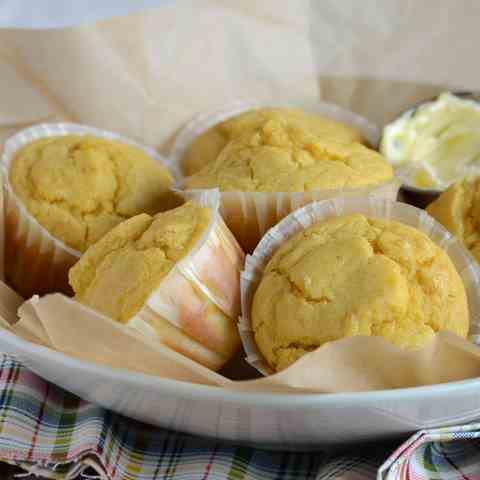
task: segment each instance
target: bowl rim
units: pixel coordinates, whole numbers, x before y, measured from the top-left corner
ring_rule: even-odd
[[[394,389],[360,392],[330,393],[290,393],[258,392],[231,390],[216,386],[197,384],[177,380],[158,377],[142,373],[102,365],[72,357],[66,354],[29,342],[6,330],[2,330],[0,337],[0,343],[8,343],[17,354],[5,353],[16,358],[21,362],[21,354],[28,350],[33,350],[37,358],[42,357],[68,368],[81,369],[91,374],[107,376],[114,380],[128,382],[140,388],[146,387],[151,390],[156,390],[164,395],[207,401],[215,401],[246,406],[305,408],[313,409],[333,404],[340,407],[349,405],[353,403],[365,405],[372,404],[382,401],[417,401],[419,397],[428,398],[454,393],[459,395],[473,388],[480,388],[480,377],[442,384]],[[28,366],[25,367],[43,378],[41,374],[37,373],[36,368]]]

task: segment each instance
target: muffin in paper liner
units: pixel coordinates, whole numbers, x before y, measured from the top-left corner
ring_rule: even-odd
[[[7,279],[23,296],[27,297],[35,293],[42,294],[56,291],[71,294],[71,289],[68,283],[68,270],[78,259],[82,253],[70,247],[47,231],[27,210],[15,193],[9,181],[9,172],[11,164],[17,152],[27,145],[41,138],[71,135],[90,135],[104,139],[117,141],[134,146],[142,150],[150,157],[164,166],[171,171],[168,162],[153,149],[138,143],[114,133],[87,126],[69,123],[42,124],[28,128],[17,133],[6,141],[2,154],[2,171],[4,195],[5,227],[5,274]]]
[[[175,350],[213,370],[217,370],[235,354],[241,346],[236,324],[240,309],[240,273],[244,264],[244,254],[218,212],[219,196],[215,189],[194,195],[186,195],[186,199],[213,210],[213,215],[205,231],[185,257],[178,261],[155,289],[151,292],[139,311],[126,322],[126,326]]]
[[[220,192],[221,200],[221,213],[228,226],[246,252],[252,252],[255,247],[265,232],[292,211],[311,202],[323,200],[337,196],[363,193],[368,194],[374,194],[380,197],[395,200],[398,194],[400,183],[393,178],[382,184],[361,188],[326,189],[301,192],[260,192],[224,191]],[[170,153],[170,157],[177,173],[181,178],[181,162],[191,143],[200,135],[216,124],[250,110],[270,107],[275,108],[301,108],[308,113],[319,114],[346,124],[357,129],[371,146],[377,146],[380,138],[380,130],[366,119],[337,105],[321,102],[313,104],[276,104],[257,101],[238,101],[223,109],[213,113],[199,115],[186,125],[178,135]],[[184,190],[185,186],[182,178],[177,184],[177,188]]]
[[[372,217],[394,220],[418,229],[424,233],[448,254],[463,281],[467,296],[470,320],[469,340],[480,346],[480,269],[474,259],[461,243],[426,212],[410,205],[370,195],[359,195],[348,197],[338,197],[325,201],[312,203],[294,211],[266,233],[251,256],[247,255],[240,282],[242,313],[239,319],[238,327],[243,346],[246,353],[246,361],[261,373],[266,376],[274,373],[263,357],[256,344],[251,323],[251,312],[253,297],[260,281],[266,265],[279,247],[294,235],[326,219],[357,213]]]

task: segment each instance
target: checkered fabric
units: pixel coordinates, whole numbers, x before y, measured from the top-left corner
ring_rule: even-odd
[[[0,354],[0,460],[21,467],[24,471],[42,478],[133,480],[170,479],[227,480],[295,480],[319,479],[366,480],[378,476],[378,480],[407,479],[480,479],[480,425],[476,425],[419,432],[387,458],[396,446],[384,444],[365,448],[358,447],[340,456],[333,456],[322,453],[294,453],[272,452],[227,444],[151,427],[123,417],[86,402],[45,381],[27,370],[12,357]]]

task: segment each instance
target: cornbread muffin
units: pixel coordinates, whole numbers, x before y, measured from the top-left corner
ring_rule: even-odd
[[[129,324],[146,334],[212,368],[217,368],[227,361],[237,349],[240,343],[235,320],[219,308],[211,299],[218,294],[198,263],[192,260],[197,277],[203,282],[201,289],[180,271],[174,267],[199,246],[199,242],[208,234],[214,213],[211,209],[188,202],[178,208],[152,216],[145,214],[140,214],[121,223],[88,249],[69,273],[69,279],[77,300],[123,324]],[[228,262],[222,257],[218,260],[214,258],[217,254],[213,252],[209,261],[210,268],[215,268],[219,283],[231,284],[230,271],[223,266]],[[233,287],[238,288],[238,271],[234,271],[235,276]],[[238,299],[238,292],[232,292],[232,297]]]
[[[208,227],[212,213],[210,209],[198,206],[191,201],[178,208],[158,214],[154,217],[147,214],[140,214],[122,223],[115,228],[100,241],[89,248],[69,273],[69,280],[78,300],[118,321],[124,323],[136,314],[150,294],[170,271],[176,263],[188,254]]]
[[[292,123],[279,119],[267,121],[255,130],[248,132],[233,140],[224,148],[215,161],[209,163],[197,173],[185,180],[185,187],[190,188],[209,188],[218,187],[223,191],[300,192],[315,190],[365,187],[380,184],[394,177],[392,168],[381,155],[359,143],[345,143],[310,133]]]
[[[268,363],[275,370],[282,370],[307,353],[328,342],[355,335],[379,336],[402,348],[413,349],[423,346],[437,331],[448,330],[466,338],[469,328],[469,315],[464,285],[448,255],[423,233],[411,227],[395,221],[368,218],[360,214],[341,216],[317,224],[295,235],[279,248],[267,265],[254,297],[252,307],[252,325],[257,345]]]
[[[463,242],[467,249],[469,249],[476,259],[480,262],[480,178],[463,180],[454,184],[444,192],[432,203],[427,207],[427,211],[448,230]]]
[[[143,212],[153,214],[173,206],[174,200],[168,190],[174,179],[167,169],[151,158],[140,148],[115,141],[88,136],[68,135],[40,139],[26,146],[18,152],[13,160],[9,173],[10,183],[16,195],[33,217],[56,238],[75,250],[83,252],[117,224],[128,218]]]
[[[210,162],[216,159],[219,154],[229,141],[238,137],[246,132],[256,129],[267,121],[279,119],[293,123],[305,131],[319,136],[323,136],[347,143],[354,142],[362,142],[363,140],[359,132],[344,124],[322,116],[310,114],[298,109],[267,108],[263,109],[250,110],[216,125],[201,135],[192,143],[185,156],[182,163],[185,175],[191,175],[197,172]]]

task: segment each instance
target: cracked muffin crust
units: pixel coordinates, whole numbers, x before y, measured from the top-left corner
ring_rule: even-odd
[[[356,214],[331,219],[315,225],[289,239],[274,255],[267,266],[254,296],[252,307],[252,324],[257,345],[268,363],[275,370],[282,370],[307,353],[328,342],[355,335],[379,336],[402,348],[411,349],[423,346],[437,331],[448,330],[466,338],[469,327],[469,315],[465,289],[461,279],[448,255],[422,232],[398,222],[372,218]]]
[[[151,158],[139,148],[119,142],[88,136],[69,135],[40,139],[28,145],[17,153],[10,170],[10,182],[15,193],[31,215],[55,237],[74,249],[83,252],[116,225],[126,219],[143,212],[153,214],[174,206],[175,200],[168,191],[173,182],[173,178],[167,169]]]
[[[393,170],[380,154],[359,143],[348,143],[314,134],[285,119],[278,118],[268,120],[259,127],[242,135],[228,143],[215,160],[206,165],[202,170],[185,180],[186,188],[209,188],[218,187],[223,191],[303,192],[312,190],[365,187],[380,184],[393,178]]]
[[[160,213],[153,217],[146,214],[141,214],[124,221],[109,232],[98,242],[87,250],[78,262],[70,270],[68,278],[78,300],[120,322],[125,323],[139,311],[149,296],[172,269],[176,263],[189,254],[207,229],[213,214],[211,209],[188,202],[178,208]]]
[[[444,192],[432,203],[427,207],[427,211],[448,230],[463,242],[466,247],[472,253],[476,260],[480,262],[480,178],[460,181],[454,184]]]
[[[216,159],[218,155],[228,142],[247,132],[259,127],[269,120],[282,120],[294,123],[306,131],[316,135],[325,136],[347,143],[354,142],[363,142],[361,135],[354,129],[340,122],[318,115],[310,114],[299,109],[279,108],[264,108],[245,112],[218,124],[208,130],[197,138],[189,148],[182,163],[185,175],[191,175],[199,171],[207,164]]]

